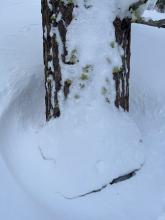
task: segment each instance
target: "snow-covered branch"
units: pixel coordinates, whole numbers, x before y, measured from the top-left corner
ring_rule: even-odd
[[[138,20],[134,20],[133,23],[141,24],[155,27],[161,28],[165,28],[165,19],[157,20],[158,21],[151,20],[151,19],[147,21],[143,19],[136,19]]]

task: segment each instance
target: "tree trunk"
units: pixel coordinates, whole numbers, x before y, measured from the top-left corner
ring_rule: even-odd
[[[72,82],[69,80],[62,82],[63,73],[62,72],[61,63],[68,65],[74,65],[74,52],[71,60],[67,61],[66,57],[68,53],[66,45],[66,40],[67,30],[73,18],[73,9],[78,6],[74,5],[72,1],[66,1],[69,3],[65,3],[60,0],[42,0],[42,13],[43,35],[43,48],[44,54],[45,76],[45,85],[46,93],[45,97],[46,113],[46,119],[49,120],[52,118],[59,117],[60,115],[59,97],[62,89],[63,96],[66,99],[69,93],[70,87]],[[117,16],[113,23],[115,31],[116,41],[119,47],[123,48],[123,54],[121,55],[122,63],[122,67],[113,70],[113,78],[115,82],[115,104],[117,108],[122,107],[125,111],[129,111],[129,86],[130,64],[130,46],[131,18],[125,18],[122,20]],[[62,47],[60,49],[59,40]],[[89,6],[84,6],[88,9]]]
[[[116,42],[122,47],[124,54],[123,52],[122,61],[122,68],[118,71],[113,73],[115,82],[116,90],[116,97],[115,104],[117,108],[122,107],[125,111],[129,111],[129,86],[130,66],[130,59],[131,53],[130,49],[131,39],[131,19],[129,18],[125,18],[122,20],[118,17],[117,16],[113,23],[115,28],[115,30]]]
[[[47,0],[42,0],[42,8],[41,12],[42,12],[43,35],[43,52],[44,56],[45,74],[45,85],[46,93],[45,97],[46,113],[46,119],[48,120],[54,117],[60,117],[59,99],[58,94],[61,88],[62,73],[61,72],[60,60],[59,45],[57,41],[57,34],[55,30],[58,29],[63,46],[62,62],[66,63],[65,62],[65,58],[67,54],[66,45],[66,38],[67,28],[70,23],[72,19],[72,14],[74,6],[72,3],[66,5],[60,0],[52,0],[50,5]],[[69,88],[69,83],[65,82],[65,95],[67,95]],[[62,15],[59,20],[58,16]]]

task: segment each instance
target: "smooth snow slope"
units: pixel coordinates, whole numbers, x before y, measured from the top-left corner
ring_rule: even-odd
[[[45,209],[46,208],[42,206],[42,204],[37,203],[33,198],[28,195],[27,194],[25,190],[20,187],[11,174],[11,172],[9,171],[1,157],[0,158],[0,188],[0,219],[7,220],[13,220],[11,219],[18,220],[37,220],[35,219],[42,220],[53,220],[54,218],[54,214],[52,214]]]
[[[21,85],[19,87],[19,79],[23,76],[24,83],[26,83],[28,76],[35,73],[39,74],[42,69],[42,56],[41,39],[41,33],[40,14],[36,12],[36,8],[40,8],[40,1],[33,2],[32,0],[30,5],[28,1],[17,1],[7,0],[1,2],[0,13],[0,26],[1,30],[0,41],[0,108],[0,115],[10,102],[14,91],[9,90],[12,87],[18,88],[17,93],[22,90]],[[25,189],[20,186],[6,165],[6,163],[0,155],[0,219],[7,220],[34,220],[38,219],[43,220],[50,220],[54,219],[54,214],[52,217],[51,212],[47,212],[45,208],[32,197],[27,194]],[[0,129],[0,133],[3,131],[3,125]],[[33,48],[33,52],[31,54],[31,48]],[[2,145],[0,143],[0,149],[2,149]],[[26,13],[30,10],[30,14]]]
[[[49,216],[53,213],[54,218],[60,220],[78,219],[87,220],[107,220],[111,218],[115,220],[128,220],[137,219],[152,220],[163,219],[165,208],[165,180],[164,175],[165,157],[163,136],[165,129],[164,125],[165,115],[162,92],[164,92],[163,83],[163,74],[161,65],[164,54],[159,54],[163,44],[165,32],[155,29],[138,26],[133,27],[133,44],[132,62],[136,68],[133,68],[132,76],[131,103],[131,114],[126,114],[110,109],[108,105],[95,112],[91,104],[87,107],[89,114],[84,116],[81,108],[77,108],[76,114],[71,107],[67,116],[45,126],[44,109],[44,99],[42,53],[41,29],[39,9],[40,1],[7,1],[3,5],[3,9],[0,15],[0,25],[4,31],[0,38],[0,52],[0,69],[3,74],[0,84],[0,151],[8,168],[2,168],[2,172],[7,172],[11,177],[5,177],[8,183],[10,178],[14,178],[12,186],[16,185],[15,180],[20,188],[20,197],[15,196],[16,189],[12,189],[13,195],[18,202],[15,206],[12,219],[22,220],[27,218],[27,211],[32,215],[28,218],[38,220],[42,217],[46,220],[53,219]],[[144,162],[141,169],[135,177],[112,187],[108,187],[101,192],[78,199],[69,200],[65,197],[73,197],[100,187],[120,175],[140,166]],[[144,58],[153,51],[156,53],[156,49],[151,46],[154,39],[157,39],[158,45],[157,56],[160,56],[158,70],[151,72],[155,68],[154,56],[149,57],[152,62],[144,63]],[[5,199],[0,200],[0,211],[2,210],[4,220],[11,219],[10,214],[5,210],[13,208],[2,204],[11,198],[7,195]],[[145,163],[140,153],[144,143],[146,156]],[[99,111],[104,111],[105,119],[100,120]],[[11,17],[6,17],[6,10],[13,18],[12,22],[17,25],[11,26]],[[19,216],[17,211],[20,207],[21,202],[23,216]],[[38,207],[32,200],[30,203],[30,198],[34,198],[39,203]],[[146,55],[140,51],[141,48],[145,48]],[[24,193],[30,195],[29,199],[25,199]],[[141,60],[134,61],[142,53]],[[150,84],[146,83],[151,73]],[[120,125],[119,129],[115,126],[114,122]],[[80,116],[76,119],[78,110]],[[154,75],[156,71],[158,77]]]

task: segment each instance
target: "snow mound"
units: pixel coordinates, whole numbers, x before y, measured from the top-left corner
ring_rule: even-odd
[[[139,131],[127,113],[110,108],[109,104],[96,106],[98,103],[93,100],[90,105],[82,107],[78,102],[76,107],[73,102],[68,108],[68,114],[58,119],[53,120],[44,125],[44,99],[42,86],[44,82],[35,75],[25,82],[25,89],[22,85],[24,80],[16,84],[17,88],[15,94],[11,100],[9,105],[1,116],[0,125],[2,131],[0,135],[1,145],[1,150],[9,165],[11,170],[19,176],[23,182],[28,182],[31,186],[35,185],[36,189],[44,183],[42,187],[44,190],[45,180],[48,189],[66,196],[67,197],[72,197],[89,192],[111,182],[113,179],[118,177],[140,167],[143,162],[143,148]],[[39,180],[35,179],[36,175]]]

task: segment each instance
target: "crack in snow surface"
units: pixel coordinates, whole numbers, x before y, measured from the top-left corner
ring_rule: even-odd
[[[103,185],[101,188],[95,189],[84,194],[81,194],[77,196],[72,197],[68,197],[62,194],[63,193],[57,193],[59,194],[64,198],[70,200],[81,198],[89,195],[95,193],[100,192],[109,186],[114,184],[118,184],[117,183],[125,181],[131,178],[136,175],[136,173],[140,170],[143,165],[141,167],[132,171],[128,173],[113,179],[112,181],[107,184]]]

